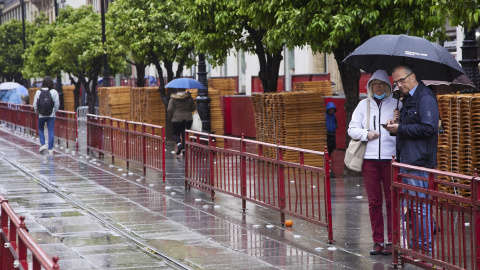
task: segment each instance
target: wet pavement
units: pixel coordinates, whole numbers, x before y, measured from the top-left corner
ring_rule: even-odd
[[[391,268],[391,256],[369,256],[372,243],[367,201],[361,176],[343,176],[338,166],[334,166],[336,178],[332,180],[333,235],[336,243],[326,244],[327,234],[325,229],[301,220],[293,219],[294,224],[291,228],[281,227],[278,215],[261,206],[246,202],[248,210],[244,213],[239,199],[217,193],[215,201],[209,200],[209,194],[193,189],[189,191],[184,190],[183,158],[173,155],[173,143],[167,145],[167,180],[163,184],[160,173],[148,170],[145,178],[141,168],[133,166],[127,172],[125,162],[118,159],[112,164],[109,155],[100,160],[96,155],[87,156],[83,148],[80,152],[56,146],[54,156],[38,154],[39,140],[8,129],[0,126],[0,193],[7,198],[17,214],[26,216],[27,229],[49,256],[58,255],[61,269],[372,269],[377,270]],[[344,161],[334,156],[334,165]]]

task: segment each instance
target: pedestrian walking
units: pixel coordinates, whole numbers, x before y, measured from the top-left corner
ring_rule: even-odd
[[[393,96],[392,86],[388,75],[385,70],[378,70],[372,74],[367,84],[368,92],[368,97],[360,102],[354,111],[352,117],[348,130],[348,134],[352,139],[364,141],[368,141],[367,144],[362,167],[362,175],[368,199],[370,220],[372,230],[373,248],[370,252],[371,255],[392,255],[392,235],[391,194],[390,188],[391,186],[391,157],[396,153],[396,140],[395,136],[390,136],[389,132],[381,124],[386,124],[388,119],[392,119],[394,111],[397,106],[397,100]],[[384,199],[387,217],[387,240],[385,243],[384,232],[385,228],[384,224],[383,203]],[[369,119],[367,119],[367,105],[370,109]]]
[[[430,168],[436,168],[437,154],[439,113],[436,97],[430,89],[422,83],[417,81],[416,75],[411,67],[407,65],[399,65],[393,69],[392,74],[394,82],[399,88],[400,92],[404,95],[403,100],[403,106],[400,112],[400,118],[398,124],[392,119],[388,120],[387,130],[396,134],[397,140],[397,157],[401,163]],[[416,249],[422,249],[426,252],[431,252],[432,248],[431,243],[431,217],[429,207],[423,203],[408,208],[419,209],[417,213],[413,213],[413,239],[417,239],[415,245]],[[428,181],[423,181],[402,177],[403,183],[428,189]],[[423,177],[428,177],[428,173],[419,171],[400,168],[400,172]],[[426,198],[426,194],[412,191],[408,191],[408,195]],[[413,248],[413,242],[411,239],[409,245]],[[423,233],[420,237],[419,233],[420,228]]]
[[[39,152],[42,153],[47,150],[47,146],[45,144],[45,137],[44,130],[45,124],[47,125],[48,135],[48,152],[51,156],[53,154],[54,136],[54,131],[55,115],[58,110],[59,106],[59,97],[58,92],[54,89],[54,85],[53,81],[51,77],[45,76],[42,83],[41,89],[36,91],[33,104],[35,112],[38,114],[38,125],[40,144]]]
[[[175,154],[180,155],[185,145],[185,129],[190,129],[192,125],[193,119],[192,114],[196,109],[195,102],[191,96],[190,92],[185,91],[185,89],[179,88],[176,93],[171,95],[169,103],[167,109],[168,114],[171,119],[173,136],[177,149]]]

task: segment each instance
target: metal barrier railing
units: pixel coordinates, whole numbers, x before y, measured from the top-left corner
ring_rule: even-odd
[[[475,176],[470,176],[413,166],[400,163],[392,162],[392,207],[393,229],[393,262],[396,267],[400,260],[403,267],[404,262],[425,269],[437,268],[442,269],[480,269],[480,241],[478,237],[480,232],[480,202],[478,198],[480,191],[480,180],[475,171]],[[427,189],[401,182],[403,178],[408,178],[429,183]],[[470,190],[471,198],[445,192],[450,189]],[[427,173],[428,177],[416,176],[414,171]],[[447,181],[439,178],[452,180]]]
[[[144,174],[146,173],[146,168],[150,168],[162,172],[163,182],[166,178],[165,167],[165,131],[164,127],[141,123],[133,122],[102,116],[87,114],[87,152],[92,151],[98,152],[102,156],[106,153],[110,154],[114,163],[115,156],[126,161],[127,165],[127,169],[129,169],[129,163],[132,162],[142,165]]]
[[[69,141],[74,142],[77,150],[78,150],[78,138],[77,115],[75,112],[63,111],[59,111],[56,113],[55,128],[55,136],[60,144],[60,139],[64,139],[66,143],[66,147],[69,147]]]
[[[10,270],[19,269],[21,266],[24,270],[33,269],[58,270],[60,269],[58,263],[59,257],[57,256],[50,258],[29,234],[24,222],[25,216],[17,216],[9,204],[7,199],[0,195],[1,211],[1,228],[0,245],[4,248],[0,248],[0,265],[2,270]],[[32,269],[29,266],[29,261],[27,256],[31,256]]]
[[[188,130],[186,136],[185,179],[185,189],[193,187],[210,193],[213,200],[216,191],[242,199],[242,208],[245,212],[247,201],[278,211],[280,215],[281,224],[285,223],[285,214],[328,228],[328,242],[333,242],[332,218],[328,151],[321,152],[265,143],[247,139],[202,133]],[[305,161],[307,156],[321,162],[322,167],[308,166]],[[221,148],[216,146],[216,140],[222,140],[225,146]],[[291,161],[284,159],[284,154],[288,154]],[[271,156],[263,154],[269,152]]]

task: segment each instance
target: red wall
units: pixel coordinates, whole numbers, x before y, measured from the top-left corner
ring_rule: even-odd
[[[335,115],[337,119],[338,128],[336,131],[336,149],[345,149],[346,139],[346,132],[347,128],[346,123],[346,113],[344,108],[345,102],[346,101],[345,97],[337,97],[333,96],[335,97],[325,97],[325,105],[329,103],[327,102],[332,102],[336,105],[337,111]]]
[[[225,135],[241,136],[243,135],[246,137],[255,138],[256,134],[253,105],[250,96],[245,96],[239,95],[237,96],[225,96],[221,97],[223,105],[224,117],[224,129]]]
[[[262,93],[264,92],[262,84],[260,78],[257,76],[252,76],[251,84],[252,88],[252,93]],[[284,80],[284,76],[279,76],[278,79],[277,88],[277,92],[281,92],[284,91],[284,84],[285,84]]]

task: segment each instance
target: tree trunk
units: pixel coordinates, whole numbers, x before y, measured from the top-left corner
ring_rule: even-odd
[[[135,63],[135,65],[137,72],[137,79],[136,86],[139,87],[145,87],[145,72],[146,64],[142,63]]]
[[[159,58],[155,58],[154,57],[153,62],[156,67],[160,80],[160,85],[158,89],[160,94],[160,96],[163,102],[165,111],[165,135],[167,140],[172,140],[173,138],[171,124],[171,120],[169,116],[167,111],[169,99],[170,95],[167,95],[165,86],[165,82],[163,74],[163,70],[158,59]]]
[[[75,86],[74,91],[74,111],[76,111],[80,105],[80,91],[81,83],[78,79],[76,82],[75,80],[69,72],[69,78],[72,84]]]
[[[345,104],[346,118],[346,123],[347,129],[352,117],[353,112],[359,102],[359,81],[361,73],[359,69],[350,66],[341,62],[346,57],[344,49],[338,49],[333,51],[336,60],[338,65],[342,83],[345,95],[346,100]],[[350,139],[347,131],[346,138],[346,143],[345,148],[349,145]]]

